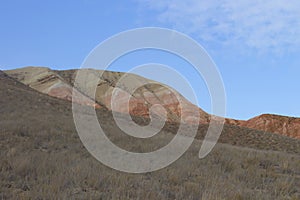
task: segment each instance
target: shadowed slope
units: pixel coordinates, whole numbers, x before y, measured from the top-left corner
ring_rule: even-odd
[[[96,106],[96,108],[103,107],[116,112],[129,113],[133,116],[137,116],[149,118],[149,109],[152,105],[159,104],[164,106],[158,108],[153,112],[163,118],[165,110],[169,121],[178,123],[182,117],[182,122],[193,124],[208,124],[210,120],[210,115],[188,101],[182,95],[165,85],[133,74],[129,74],[118,72],[103,71],[91,69],[82,70],[91,74],[91,79],[87,78],[85,88],[76,88],[74,99],[79,104]],[[43,93],[59,98],[72,101],[72,89],[78,70],[68,70],[56,71],[40,67],[27,67],[19,69],[6,71],[9,75],[27,85]],[[263,131],[268,132],[276,133],[295,138],[300,138],[300,118],[287,117],[274,115],[269,115],[265,114],[246,121],[231,119],[226,119],[226,124],[240,126]],[[100,79],[95,94],[89,88],[93,82],[92,79]],[[114,106],[112,109],[112,95],[114,90],[117,91],[117,99],[114,100]],[[133,92],[128,89],[140,84],[144,85]],[[187,108],[183,113],[179,101]],[[119,79],[126,77],[126,81],[118,84]],[[194,114],[200,114],[200,120],[198,121]],[[127,99],[130,99],[128,107],[127,103]],[[91,99],[95,98],[96,104]],[[100,78],[100,73],[103,73]]]
[[[6,71],[7,74],[12,77],[34,89],[38,91],[49,95],[55,97],[66,100],[71,101],[73,96],[74,101],[79,104],[93,106],[97,108],[101,107],[89,98],[85,96],[80,92],[75,89],[73,95],[73,88],[68,84],[59,76],[55,73],[51,72],[53,71],[48,68],[40,67],[26,67],[19,69]]]
[[[31,130],[37,132],[41,131],[45,129],[56,130],[61,129],[62,131],[70,128],[70,124],[72,127],[72,119],[71,106],[69,102],[49,96],[45,94],[40,93],[10,77],[4,73],[0,71],[0,111],[0,125],[2,133],[6,131],[13,132],[19,132],[20,129],[22,132]]]
[[[58,99],[36,91],[21,83],[9,77],[0,71],[0,195],[2,199],[124,199],[204,199],[208,200],[223,199],[299,199],[300,195],[299,185],[300,181],[299,154],[300,141],[275,134],[265,133],[241,127],[226,125],[219,141],[246,147],[251,147],[256,149],[241,148],[236,146],[217,144],[213,151],[204,159],[199,159],[197,155],[202,141],[195,140],[191,147],[181,158],[167,168],[154,172],[142,174],[134,174],[122,173],[105,166],[92,157],[82,145],[74,127],[70,102]],[[115,133],[123,134],[114,123],[110,112],[102,108],[97,110],[99,120],[107,131],[108,136],[118,145],[125,149],[142,152],[151,150],[151,142],[147,143],[132,137],[124,139]],[[176,131],[176,124],[167,124],[164,130],[156,137],[152,141],[154,147],[161,146],[172,139]],[[203,138],[208,125],[200,125],[197,138]],[[264,151],[258,151],[254,149],[280,150],[282,152]]]
[[[179,122],[181,118],[185,122],[196,124],[201,123],[207,124],[209,121],[209,115],[199,108],[188,101],[180,94],[167,86],[157,82],[146,79],[136,75],[117,72],[104,72],[101,78],[99,75],[102,71],[98,70],[86,69],[85,72],[89,72],[90,77],[85,80],[86,83],[85,88],[75,88],[80,92],[92,99],[94,98],[94,92],[90,91],[90,87],[93,82],[92,79],[99,79],[99,83],[96,90],[95,99],[98,104],[110,110],[123,113],[129,113],[136,116],[149,117],[149,109],[152,105],[159,104],[165,108],[159,107],[157,108],[154,113],[159,116],[163,117],[166,112],[169,121],[175,122]],[[5,71],[11,76],[25,84],[43,93],[49,94],[49,95],[68,100],[72,100],[72,96],[71,89],[74,83],[77,70],[55,71],[45,68],[26,67],[20,69]],[[111,107],[111,101],[113,90],[117,91],[117,97],[114,101],[114,108]],[[81,104],[90,105],[91,103],[80,99],[79,97],[77,102]],[[133,92],[128,89],[141,84],[143,85]],[[127,79],[121,84],[117,84],[121,77]],[[179,102],[187,108],[182,112],[182,108]],[[196,111],[200,116],[200,121],[195,115]],[[130,99],[128,108],[126,99]]]

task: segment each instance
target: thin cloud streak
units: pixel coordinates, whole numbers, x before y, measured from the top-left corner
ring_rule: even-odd
[[[138,2],[145,9],[157,12],[157,19],[162,23],[170,24],[180,30],[190,34],[195,34],[200,40],[211,42],[216,42],[225,45],[241,45],[261,51],[282,52],[298,50],[300,45],[300,1],[296,0],[285,1],[281,0],[270,1],[254,0],[230,1],[232,0],[213,0],[209,1],[199,0],[188,0],[184,1],[178,0],[167,0],[163,1],[153,0],[142,0]]]

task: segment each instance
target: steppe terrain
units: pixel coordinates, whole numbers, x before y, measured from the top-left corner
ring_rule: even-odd
[[[89,69],[85,69],[80,71],[89,74],[85,80],[86,88],[75,88],[73,96],[73,101],[79,104],[94,106],[96,109],[102,107],[116,112],[129,113],[135,116],[149,117],[149,109],[152,105],[157,104],[163,105],[167,112],[168,120],[175,123],[180,121],[180,119],[189,124],[208,124],[210,121],[210,115],[200,108],[192,104],[180,94],[169,86],[132,74],[127,74],[119,72],[114,72]],[[6,71],[8,75],[30,87],[40,92],[47,94],[51,96],[70,101],[72,100],[72,90],[78,70],[65,70],[57,71],[42,67],[27,67],[19,69]],[[275,133],[291,137],[300,139],[300,118],[282,116],[271,114],[264,114],[254,117],[248,120],[226,119],[226,124],[234,125],[262,131]],[[96,88],[96,95],[90,90],[90,86],[94,85],[93,80],[97,78],[100,80]],[[118,91],[117,99],[114,99],[115,103],[113,109],[111,102],[114,89]],[[156,110],[156,115],[163,116],[163,110]],[[134,91],[130,90],[140,84],[144,86],[138,88]],[[127,112],[127,98],[130,98],[129,110]],[[193,117],[199,113],[200,119]],[[183,111],[181,104],[186,108]],[[96,103],[93,101],[94,95]]]
[[[119,172],[103,165],[90,155],[81,142],[76,131],[73,119],[70,98],[70,89],[74,82],[74,70],[68,71],[54,71],[46,68],[24,69],[4,72],[0,72],[0,189],[0,199],[204,199],[208,200],[219,199],[300,199],[300,140],[296,139],[300,133],[296,127],[299,119],[295,118],[289,118],[283,122],[289,128],[284,131],[276,132],[283,127],[279,125],[276,130],[270,129],[266,132],[265,126],[255,126],[253,120],[249,120],[252,127],[246,127],[237,120],[228,120],[221,135],[219,142],[210,154],[204,159],[198,159],[198,153],[209,122],[209,115],[197,107],[202,116],[195,141],[186,153],[178,160],[168,167],[155,172],[140,174],[130,174]],[[142,125],[148,123],[148,106],[158,101],[167,108],[169,120],[159,134],[149,139],[137,139],[124,134],[117,126],[112,117],[112,112],[117,112],[121,118],[123,114],[122,109],[112,111],[108,105],[109,95],[101,93],[102,90],[112,90],[120,73],[114,72],[107,72],[104,77],[105,83],[99,86],[99,91],[96,95],[96,102],[87,94],[76,88],[81,101],[75,102],[83,106],[94,106],[97,112],[98,120],[109,138],[117,145],[125,149],[136,152],[148,152],[166,145],[175,135],[178,127],[178,102],[169,100],[166,96],[165,87],[157,83],[146,88],[141,88],[133,97],[130,113],[136,122]],[[186,132],[190,126],[195,126],[194,119],[186,118]],[[267,115],[267,120],[264,115],[260,124],[266,123],[270,126],[269,117],[278,118],[272,115]],[[133,76],[134,80],[138,81],[141,77]],[[279,120],[272,120],[277,124],[283,121]],[[195,109],[195,105],[189,105],[191,109]],[[182,97],[186,104],[190,103]],[[146,91],[148,96],[143,96]],[[187,118],[190,113],[185,113]],[[32,76],[32,72],[38,73]]]

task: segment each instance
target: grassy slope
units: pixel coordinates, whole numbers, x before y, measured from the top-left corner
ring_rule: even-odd
[[[99,163],[88,153],[81,143],[76,133],[72,119],[71,107],[70,103],[43,95],[7,77],[0,76],[0,152],[1,156],[0,165],[0,199],[63,199],[67,198],[78,199],[183,199],[299,199],[300,176],[299,141],[277,135],[259,132],[227,125],[219,141],[237,145],[262,149],[279,150],[283,152],[261,151],[223,144],[218,144],[211,154],[201,161],[197,157],[201,144],[201,140],[196,140],[188,151],[177,161],[170,166],[159,171],[140,175],[135,175],[117,172]],[[99,110],[99,121],[103,123],[104,129],[110,131],[109,137],[120,146],[126,149],[141,152],[148,151],[158,146],[162,146],[172,139],[176,126],[167,125],[162,133],[147,142],[123,136],[120,131],[109,118],[111,114],[103,110]],[[200,127],[197,138],[201,138],[205,133],[206,127]],[[135,119],[140,122],[144,119]]]

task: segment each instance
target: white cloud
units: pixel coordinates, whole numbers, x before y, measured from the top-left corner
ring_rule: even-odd
[[[286,51],[292,49],[299,49],[300,43],[300,0],[291,0],[287,1],[283,0],[269,0],[265,1],[261,0],[241,0],[239,1],[227,0],[142,0],[138,2],[146,9],[156,11],[158,20],[163,23],[170,24],[180,30],[190,34],[196,34],[201,40],[221,43],[231,45],[245,45],[249,47],[263,51]]]

